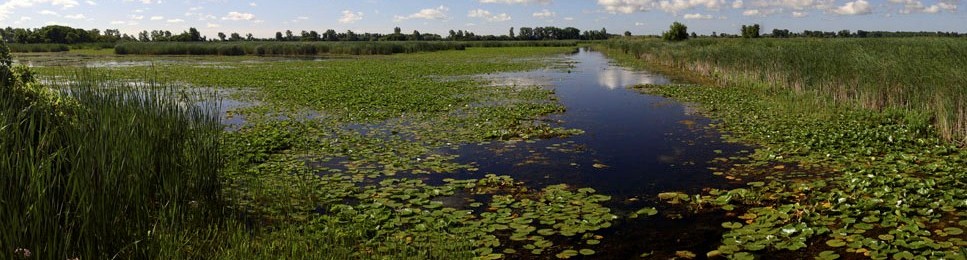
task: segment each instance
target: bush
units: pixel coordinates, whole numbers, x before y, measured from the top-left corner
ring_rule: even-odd
[[[670,30],[663,33],[663,39],[667,41],[678,41],[687,40],[689,36],[688,35],[687,28],[685,25],[678,22],[674,22],[670,27]]]

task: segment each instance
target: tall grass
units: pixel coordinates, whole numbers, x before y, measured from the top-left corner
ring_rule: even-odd
[[[121,43],[115,46],[115,54],[162,55],[224,55],[228,56],[247,55],[266,55],[270,56],[335,54],[348,55],[384,55],[400,53],[429,52],[447,50],[462,50],[468,47],[507,47],[540,46],[544,47],[557,46],[576,46],[576,41],[519,41],[497,42],[459,42],[439,41],[437,42],[193,42],[131,42]]]
[[[80,73],[69,79],[43,86],[17,75],[26,70],[11,69],[9,55],[1,55],[0,74],[4,79],[0,88],[0,167],[0,253],[6,257],[16,250],[21,257],[27,249],[37,259],[63,259],[78,257],[82,259],[135,258],[141,259],[158,255],[162,244],[173,244],[163,240],[196,226],[205,226],[220,217],[220,184],[218,177],[223,162],[219,154],[219,138],[222,128],[213,107],[198,107],[179,99],[176,90],[158,83],[147,83],[134,86],[88,73]]]
[[[65,44],[20,44],[17,43],[9,45],[10,51],[15,52],[25,53],[34,52],[62,52],[69,51],[70,47]]]
[[[898,108],[921,113],[931,118],[938,133],[946,139],[967,145],[967,44],[967,40],[943,38],[893,38],[889,39],[700,39],[677,43],[668,43],[655,40],[614,40],[606,42],[605,46],[653,63],[689,70],[725,84],[738,83],[752,83],[781,88],[788,88],[803,92],[807,91],[829,96],[835,102],[855,104],[867,108],[878,110]]]

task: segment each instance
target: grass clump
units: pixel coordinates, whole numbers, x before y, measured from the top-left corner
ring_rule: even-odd
[[[0,45],[4,52],[0,54],[0,84],[0,155],[0,206],[0,248],[4,255],[16,251],[23,257],[27,251],[36,258],[47,259],[148,258],[159,254],[160,250],[182,243],[174,240],[192,237],[190,230],[207,225],[221,216],[219,171],[222,167],[219,138],[222,129],[211,107],[186,106],[174,90],[154,84],[144,84],[132,89],[129,85],[83,72],[59,83],[38,84],[25,67],[13,68],[5,46]]]

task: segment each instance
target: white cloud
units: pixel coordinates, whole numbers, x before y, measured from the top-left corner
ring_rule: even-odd
[[[0,21],[6,20],[10,14],[15,12],[17,9],[33,7],[33,6],[41,4],[48,5],[56,7],[60,7],[63,9],[71,8],[77,6],[78,2],[75,0],[9,0],[0,4]]]
[[[495,22],[499,22],[508,21],[512,19],[508,14],[504,13],[494,15],[490,12],[486,10],[480,9],[476,9],[468,11],[468,17],[475,18],[483,18],[488,21]]]
[[[56,12],[48,10],[43,10],[39,12],[38,13],[42,15],[58,16],[60,15]]]
[[[732,5],[732,8],[736,9],[740,9],[741,8],[744,6],[744,2],[741,0],[735,0]]]
[[[257,7],[257,3],[253,2],[251,2],[250,1],[249,6],[253,7]]]
[[[153,16],[149,18],[150,20],[155,21],[159,20],[163,20],[165,18],[162,16]]]
[[[415,13],[411,14],[407,16],[394,16],[394,20],[399,21],[411,19],[441,20],[444,20],[449,18],[446,13],[450,10],[445,6],[442,5],[436,8],[431,8],[423,9]]]
[[[163,2],[160,0],[124,0],[124,2],[133,2],[135,1],[140,2],[143,4],[151,4],[153,3],[160,4]]]
[[[129,17],[133,20],[143,20],[144,18],[144,16],[142,15],[130,15]]]
[[[89,1],[85,1],[86,4],[94,6],[98,4],[97,3],[93,1],[87,0]]]
[[[689,20],[704,20],[713,19],[713,16],[711,15],[704,15],[699,13],[695,13],[693,14],[686,14],[684,15],[684,19]]]
[[[207,23],[206,27],[209,28],[218,28],[222,26],[220,24],[208,23]]]
[[[536,13],[535,11],[532,15],[532,16],[538,18],[551,18],[556,16],[556,13],[547,9],[544,9]]]
[[[796,18],[800,18],[808,16],[808,13],[804,12],[794,11],[792,12],[792,16]]]
[[[222,20],[226,20],[239,21],[244,20],[248,21],[249,20],[253,20],[255,17],[255,15],[251,13],[246,13],[231,11],[233,12],[229,12],[226,16],[221,18]]]
[[[597,4],[605,9],[605,11],[612,13],[620,13],[629,14],[638,11],[647,11],[653,9],[657,5],[656,1],[652,0],[598,0]]]
[[[564,20],[568,21],[572,21],[575,19],[572,17],[565,17]]]
[[[533,3],[548,4],[552,2],[552,0],[479,0],[480,3],[492,3],[513,4],[529,4]]]
[[[721,6],[725,4],[725,0],[664,0],[660,1],[658,5],[660,9],[666,12],[672,13],[676,13],[680,11],[692,9],[698,7],[704,7],[710,10],[717,10],[721,8]]]
[[[635,22],[635,26],[644,26],[645,24],[646,23],[639,22]]]
[[[115,20],[110,22],[111,25],[116,25],[125,24],[125,21]]]
[[[749,16],[760,15],[760,11],[757,9],[750,9],[752,10],[747,10],[743,11],[743,15],[745,16]]]
[[[956,11],[959,0],[942,0],[934,4],[929,6],[925,6],[921,1],[917,0],[889,0],[890,3],[898,4],[902,4],[903,8],[899,12],[903,14],[907,14],[916,12],[929,13],[937,13],[941,11],[947,11],[951,12]]]
[[[81,14],[74,14],[72,15],[68,15],[64,16],[64,18],[71,19],[85,19],[86,17],[85,15]]]
[[[340,23],[346,24],[350,24],[360,20],[363,19],[363,15],[365,15],[361,12],[353,12],[349,10],[346,10],[342,11],[342,17],[337,21]]]
[[[170,19],[165,22],[169,23],[182,23],[186,20],[180,19]]]
[[[858,15],[867,14],[871,13],[871,8],[868,2],[864,0],[857,0],[852,2],[848,2],[842,6],[836,8],[832,10],[832,12],[841,15]]]

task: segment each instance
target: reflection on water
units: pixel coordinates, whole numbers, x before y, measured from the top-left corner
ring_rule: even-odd
[[[479,171],[465,173],[477,178],[488,172],[509,175],[534,187],[565,183],[579,187],[591,187],[613,198],[609,206],[620,212],[658,205],[655,200],[658,192],[675,191],[697,193],[707,187],[725,188],[730,186],[724,179],[712,174],[707,168],[717,166],[710,161],[719,156],[734,154],[747,147],[723,142],[719,133],[708,127],[711,122],[683,104],[666,98],[638,93],[626,87],[639,84],[669,84],[670,80],[659,75],[629,70],[613,64],[600,53],[583,50],[567,57],[574,62],[570,69],[486,75],[496,85],[543,85],[553,88],[558,99],[566,108],[566,113],[551,116],[561,127],[586,130],[585,134],[571,137],[523,142],[499,142],[465,145],[456,149],[460,162],[475,164]],[[679,250],[692,250],[705,253],[722,236],[714,234],[721,230],[717,220],[702,221],[686,220],[652,220],[646,223],[628,223],[610,232],[617,245],[602,252],[595,257],[624,259],[638,256],[642,247],[620,241],[675,247]],[[688,246],[667,242],[687,238],[693,240]],[[689,234],[688,230],[705,230],[697,234]]]
[[[623,88],[633,85],[644,84],[666,84],[671,83],[667,78],[638,71],[631,71],[621,67],[613,66],[605,66],[602,70],[597,73],[595,73],[598,79],[598,84],[606,87],[610,89]]]

